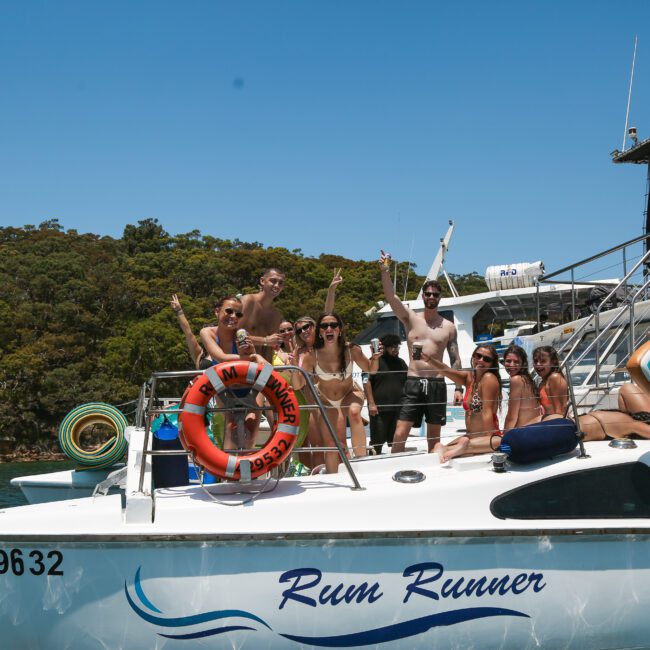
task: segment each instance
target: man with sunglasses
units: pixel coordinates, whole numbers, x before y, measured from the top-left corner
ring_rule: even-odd
[[[259,282],[260,290],[256,293],[242,296],[243,314],[239,326],[247,330],[253,343],[258,351],[270,362],[273,356],[273,349],[279,346],[282,342],[282,337],[278,330],[283,317],[280,311],[274,306],[273,302],[280,294],[284,288],[285,276],[283,272],[276,268],[269,268],[262,275]]]
[[[422,352],[442,361],[445,348],[449,354],[450,366],[454,368],[461,368],[457,339],[457,332],[454,324],[441,316],[438,312],[438,306],[441,296],[441,286],[436,280],[428,280],[423,286],[423,299],[425,310],[419,314],[401,302],[395,292],[390,275],[389,257],[381,250],[380,262],[382,286],[385,298],[392,308],[393,312],[405,327],[410,360],[401,400],[401,405],[393,441],[392,452],[396,453],[404,451],[407,438],[413,425],[420,426],[423,416],[426,420],[428,448],[431,452],[440,438],[441,427],[446,423],[446,408],[447,402],[446,385],[443,377],[433,370],[427,362],[413,358],[413,345],[416,341],[422,345]],[[457,387],[454,398],[454,402],[462,400],[462,388]]]

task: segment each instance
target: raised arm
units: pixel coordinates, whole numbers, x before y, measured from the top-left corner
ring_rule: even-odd
[[[324,308],[324,313],[329,314],[334,311],[336,289],[343,279],[341,275],[341,268],[334,270],[334,275],[332,280],[329,286]]]
[[[191,327],[185,315],[181,304],[177,294],[173,294],[170,301],[171,307],[177,316],[179,325],[185,337],[186,345],[190,356],[196,367],[198,367],[198,363],[203,351],[192,331]]]
[[[380,259],[381,279],[384,296],[393,310],[393,313],[406,325],[409,319],[409,312],[395,293],[394,287],[390,275],[390,266],[385,263],[389,258],[382,249]]]

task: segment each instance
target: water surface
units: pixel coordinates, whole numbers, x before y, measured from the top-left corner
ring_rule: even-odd
[[[0,508],[17,506],[26,504],[27,502],[19,488],[10,485],[10,480],[15,477],[39,474],[60,471],[73,468],[75,464],[71,461],[67,460],[65,461],[25,462],[7,463],[0,463]]]

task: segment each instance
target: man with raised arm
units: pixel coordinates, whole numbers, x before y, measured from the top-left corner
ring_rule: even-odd
[[[404,451],[406,441],[413,425],[419,426],[424,415],[427,425],[428,450],[432,451],[435,445],[440,439],[440,429],[446,422],[446,410],[447,398],[444,378],[436,372],[424,361],[413,358],[413,344],[417,342],[422,345],[422,352],[442,361],[445,348],[449,354],[450,364],[453,368],[460,368],[460,360],[457,341],[457,332],[454,324],[442,317],[437,310],[441,295],[441,286],[436,280],[428,280],[423,286],[424,313],[417,313],[404,305],[396,295],[390,275],[389,258],[382,249],[380,259],[381,277],[384,296],[395,314],[405,327],[409,352],[409,364],[407,377],[403,392],[392,448],[393,453]],[[462,398],[462,388],[456,387],[455,403]]]

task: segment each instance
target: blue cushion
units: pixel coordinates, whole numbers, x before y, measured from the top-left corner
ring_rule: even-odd
[[[506,453],[511,461],[518,463],[528,463],[551,458],[557,455],[570,452],[575,449],[578,443],[576,435],[576,426],[573,420],[561,418],[541,422],[523,427],[512,429],[505,433],[499,447],[499,451]]]

